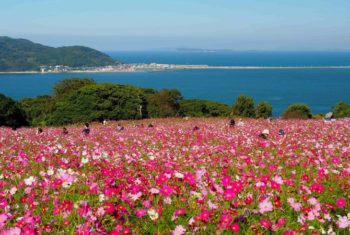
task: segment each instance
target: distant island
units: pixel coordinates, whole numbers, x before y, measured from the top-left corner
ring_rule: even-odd
[[[42,71],[43,70],[57,70],[63,72],[72,68],[92,67],[113,66],[120,63],[109,56],[101,52],[91,48],[82,46],[71,46],[54,48],[35,43],[25,39],[15,39],[1,36],[0,39],[0,72]]]

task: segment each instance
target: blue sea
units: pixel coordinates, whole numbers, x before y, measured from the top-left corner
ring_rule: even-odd
[[[55,74],[0,74],[0,92],[17,100],[27,97],[33,97],[46,94],[51,95],[54,84],[65,78],[74,77],[92,77],[98,82],[105,82],[136,85],[141,87],[158,89],[167,88],[179,89],[185,98],[194,98],[205,99],[222,102],[231,105],[239,94],[251,95],[257,103],[263,100],[270,102],[273,106],[273,112],[275,116],[280,115],[287,106],[294,103],[305,103],[309,105],[314,113],[324,113],[330,111],[333,105],[340,100],[350,103],[350,69],[274,69],[234,70],[187,70],[152,72],[108,73],[88,73],[79,74],[75,73]],[[127,63],[153,63],[186,64],[228,65],[239,66],[350,66],[350,52],[211,52],[185,52],[108,52],[112,57]]]

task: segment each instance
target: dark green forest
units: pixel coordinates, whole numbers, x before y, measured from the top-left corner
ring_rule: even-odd
[[[4,95],[0,94],[0,126],[8,126],[16,128],[22,126],[56,126],[79,123],[108,120],[119,120],[153,118],[182,117],[229,117],[270,118],[272,115],[272,106],[267,102],[263,101],[255,105],[253,98],[248,96],[242,95],[238,97],[231,106],[222,103],[205,100],[195,99],[184,99],[181,93],[175,89],[163,89],[158,91],[153,89],[147,89],[133,86],[107,83],[96,83],[96,81],[90,78],[71,78],[60,81],[53,87],[53,95],[40,96],[33,98],[26,98],[17,102]],[[305,104],[294,104],[287,107],[281,118],[290,119],[298,119],[323,118],[323,113],[313,116],[309,107]],[[338,102],[333,108],[333,116],[337,118],[350,117],[350,106],[344,102]]]

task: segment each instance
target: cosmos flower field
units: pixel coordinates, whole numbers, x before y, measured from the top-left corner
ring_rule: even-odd
[[[35,128],[23,128],[16,131],[6,128],[0,128],[0,234],[79,234],[252,234],[350,234],[350,119],[327,122],[320,120],[237,120],[234,128],[229,128],[227,119],[157,119],[155,120],[127,121],[120,122],[126,129],[116,132],[117,122],[110,122],[106,125],[92,124],[89,137],[82,134],[82,126],[68,127],[69,135],[62,135],[62,128],[48,128],[41,134],[36,134]],[[269,130],[268,138],[264,139],[257,136],[265,129]],[[278,134],[280,129],[284,129],[285,135]],[[154,128],[146,127],[151,122]],[[196,125],[199,130],[192,130]]]

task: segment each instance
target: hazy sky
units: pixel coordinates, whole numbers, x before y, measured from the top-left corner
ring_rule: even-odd
[[[26,38],[45,44],[54,46],[71,45],[76,44],[89,46],[102,50],[138,50],[163,49],[183,47],[200,48],[250,50],[327,50],[350,49],[350,0],[0,0],[0,35],[6,36]]]

